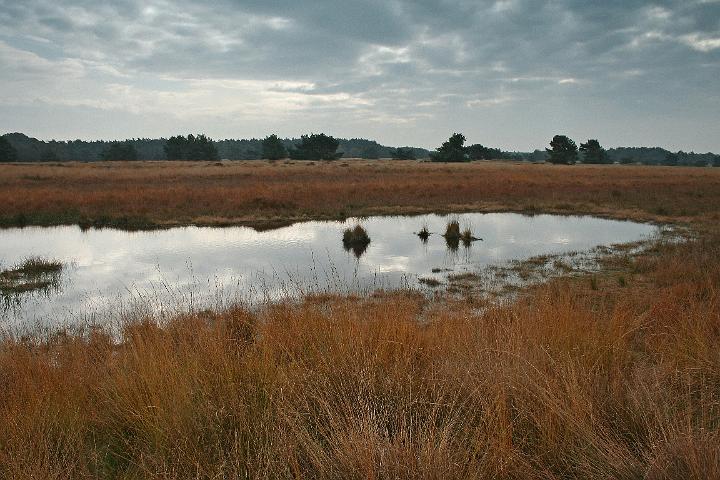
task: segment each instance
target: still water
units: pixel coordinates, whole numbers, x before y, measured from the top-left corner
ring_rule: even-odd
[[[587,250],[597,246],[638,241],[653,234],[659,229],[652,225],[582,216],[524,215],[508,213],[454,215],[384,216],[338,221],[309,221],[262,233],[246,227],[220,228],[188,227],[154,231],[132,232],[109,229],[83,231],[77,227],[36,227],[0,230],[0,269],[10,268],[31,255],[61,260],[65,265],[59,287],[50,291],[25,294],[4,302],[0,309],[0,326],[84,322],[98,322],[142,308],[156,313],[189,308],[219,307],[238,301],[252,302],[312,291],[357,291],[418,285],[418,277],[432,276],[431,270],[468,271],[543,254],[557,254]],[[458,219],[462,227],[470,227],[476,237],[483,238],[468,246],[448,244],[441,235],[450,219]],[[341,240],[343,230],[358,223],[365,227],[372,241],[365,250],[346,250]],[[416,234],[424,224],[433,233],[425,243]]]

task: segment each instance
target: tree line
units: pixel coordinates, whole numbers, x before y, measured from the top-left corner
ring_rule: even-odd
[[[601,146],[600,142],[596,139],[589,139],[578,146],[575,141],[564,135],[555,135],[550,142],[550,148],[546,148],[544,152],[537,150],[531,154],[523,155],[523,160],[570,165],[580,162],[587,164],[607,164],[618,163],[625,164],[640,163],[654,165],[665,165],[672,166],[679,165],[696,166],[700,167],[711,165],[715,167],[720,167],[720,156],[712,153],[700,154],[679,152],[675,153],[660,149],[638,148],[643,153],[647,150],[663,152],[661,157],[653,156],[651,161],[643,161],[634,159],[630,156],[623,155],[618,161],[612,153]],[[447,141],[430,154],[430,159],[435,162],[463,162],[486,159],[506,159],[512,155],[500,156],[501,152],[497,149],[487,148],[479,144],[465,146],[466,137],[460,133],[454,133]],[[625,148],[615,149],[619,151],[634,150]]]
[[[130,139],[122,141],[87,141],[83,140],[61,141],[44,141],[29,137],[21,133],[11,133],[0,136],[0,161],[43,162],[76,161],[87,162],[109,160],[179,160],[187,159],[204,160],[226,159],[231,160],[258,160],[268,157],[264,144],[267,139],[235,139],[213,140],[202,134],[155,139],[145,138]],[[334,152],[341,152],[344,157],[373,159],[384,158],[428,158],[429,150],[416,147],[404,147],[396,148],[382,145],[375,141],[359,138],[345,139],[332,137],[322,134],[310,134],[300,138],[282,139],[272,135],[282,147],[279,151],[281,155],[298,158],[314,155],[313,150],[319,148],[322,153],[327,147],[321,145],[331,137],[339,143]],[[323,158],[329,154],[323,153]]]
[[[465,145],[466,137],[457,132],[433,152],[417,147],[388,147],[367,139],[338,139],[323,133],[304,135],[297,139],[282,139],[273,134],[263,139],[236,139],[214,140],[203,134],[178,135],[165,139],[133,139],[122,141],[41,141],[19,133],[0,135],[0,161],[45,162],[76,161],[190,160],[249,160],[290,158],[300,160],[334,160],[342,157],[371,159],[386,158],[405,160],[429,158],[433,161],[446,162],[459,162],[477,160],[509,160],[571,164],[578,162],[599,164],[608,163],[663,165],[720,166],[720,156],[711,153],[673,152],[657,147],[625,147],[604,149],[597,139],[590,139],[578,145],[566,135],[556,135],[550,142],[550,148],[528,152],[508,152],[478,144]]]

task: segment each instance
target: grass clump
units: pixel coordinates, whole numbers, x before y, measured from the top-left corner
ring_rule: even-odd
[[[60,261],[46,259],[39,257],[30,257],[11,269],[0,271],[0,293],[4,295],[19,294],[48,288],[57,284],[58,276],[63,269],[63,265]]]
[[[417,234],[420,239],[425,243],[427,242],[430,235],[431,234],[426,223],[425,223]]]
[[[342,239],[344,248],[349,251],[352,250],[355,256],[358,258],[365,252],[371,240],[366,230],[359,224],[352,228],[348,228],[344,230]]]
[[[436,287],[441,286],[442,282],[435,278],[431,277],[418,277],[418,282],[429,287]]]
[[[461,239],[461,234],[460,225],[458,220],[452,220],[446,225],[446,230],[444,235],[446,239]]]
[[[458,220],[454,219],[447,224],[444,236],[448,245],[451,249],[456,250],[462,240],[462,242],[465,247],[469,247],[472,242],[481,240],[483,240],[474,236],[471,229],[467,227],[462,231]]]
[[[343,233],[343,243],[345,246],[368,245],[371,241],[371,240],[366,230],[360,225],[356,225],[355,227],[345,229]]]
[[[54,260],[50,260],[40,257],[29,257],[16,267],[14,271],[25,275],[38,275],[50,273],[56,273],[62,270],[63,266],[61,262]]]

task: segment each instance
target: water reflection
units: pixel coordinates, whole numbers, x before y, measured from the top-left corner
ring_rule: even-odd
[[[444,236],[445,242],[448,249],[451,253],[455,253],[458,251],[460,243],[460,237],[456,236],[446,236],[448,235]]]
[[[349,252],[351,251],[358,260],[366,251],[370,243],[344,243],[343,246],[345,250]]]
[[[276,298],[281,295],[313,290],[342,291],[417,284],[417,277],[437,271],[472,269],[538,255],[584,250],[601,245],[634,241],[654,232],[655,226],[587,217],[503,214],[480,214],[371,217],[340,222],[303,222],[275,230],[260,232],[244,227],[222,228],[189,227],[147,232],[130,232],[107,229],[82,231],[77,227],[28,228],[0,230],[0,267],[14,264],[34,254],[74,265],[63,272],[62,288],[46,297],[37,295],[0,314],[6,321],[15,322],[73,319],[92,311],[102,318],[103,312],[136,303],[166,309],[181,301],[193,306],[241,298],[251,301]],[[428,232],[443,232],[453,218],[481,233],[484,241],[468,242],[435,234],[417,240],[419,227],[427,226]],[[361,224],[373,242],[343,247],[343,231]]]

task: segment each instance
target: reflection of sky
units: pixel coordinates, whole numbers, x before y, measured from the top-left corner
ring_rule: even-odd
[[[456,214],[463,228],[469,226],[475,235],[484,239],[454,253],[448,250],[441,233],[450,217],[435,215],[404,217],[371,217],[361,221],[373,241],[359,260],[350,252],[345,251],[341,242],[342,230],[355,222],[306,222],[271,231],[259,232],[244,227],[222,228],[189,227],[147,232],[127,232],[107,229],[82,231],[76,227],[31,228],[0,230],[0,266],[10,266],[29,256],[37,255],[61,260],[72,265],[65,270],[63,291],[49,298],[34,298],[17,311],[0,313],[16,321],[33,318],[68,317],[91,308],[98,309],[134,297],[148,297],[166,306],[192,293],[192,301],[201,303],[219,294],[237,294],[245,298],[271,296],[298,288],[343,290],[381,285],[397,286],[406,278],[412,285],[418,276],[430,274],[431,268],[471,269],[531,256],[585,250],[599,245],[634,241],[652,233],[655,226],[587,217],[573,217],[542,215],[501,214]],[[425,245],[414,234],[424,223],[433,234]]]

